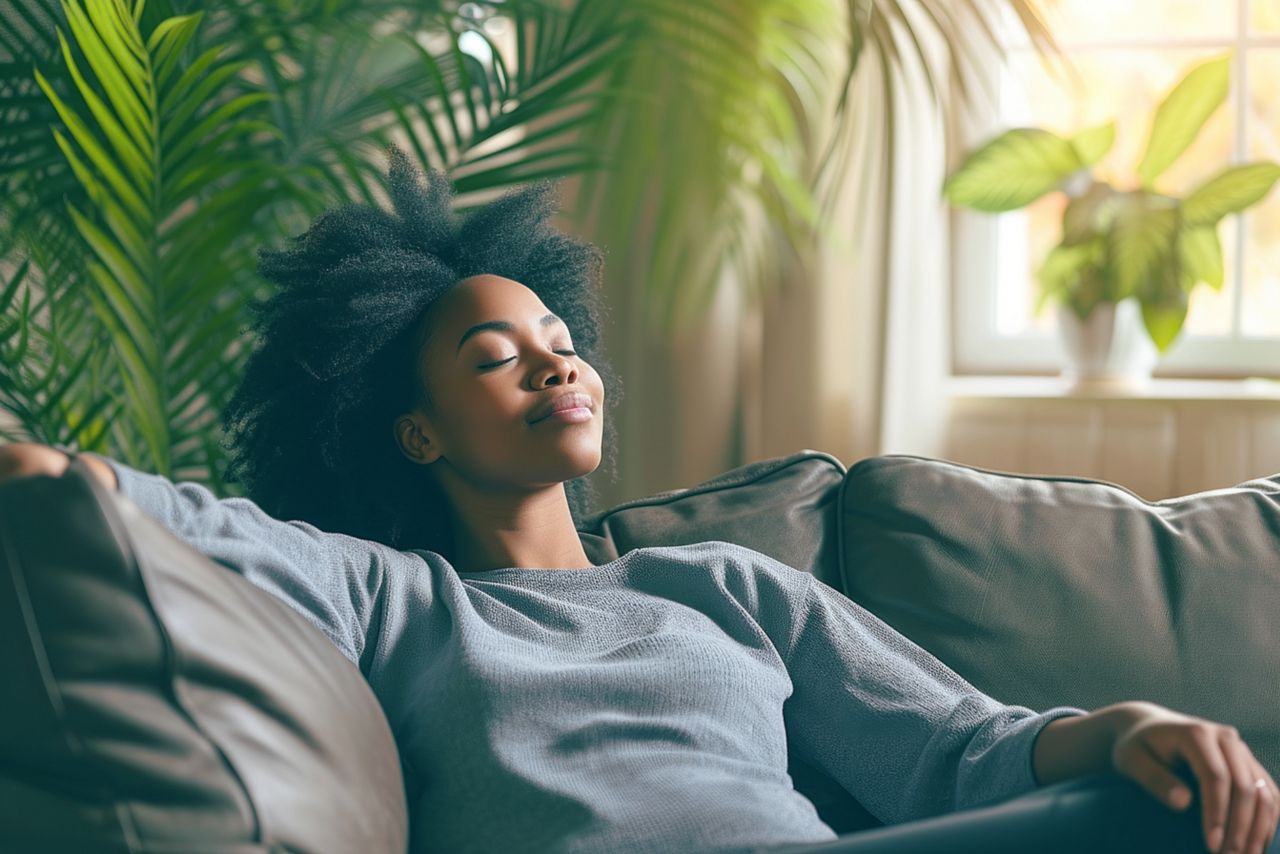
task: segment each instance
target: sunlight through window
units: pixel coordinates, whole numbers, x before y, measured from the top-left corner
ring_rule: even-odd
[[[1010,62],[1000,80],[999,113],[1004,126],[1041,126],[1066,134],[1117,118],[1117,143],[1099,166],[1101,176],[1125,188],[1138,186],[1135,170],[1146,146],[1154,107],[1191,65],[1234,50],[1231,93],[1187,152],[1156,183],[1157,190],[1182,195],[1231,164],[1258,159],[1280,160],[1280,102],[1273,96],[1280,84],[1280,4],[1271,0],[1058,0],[1040,4],[1042,13],[1074,69],[1043,60],[1023,38],[1010,44]],[[1240,216],[1228,217],[1219,228],[1225,255],[1226,287],[1219,293],[1202,284],[1192,292],[1185,335],[1233,342],[1250,337],[1280,338],[1280,194],[1278,190]],[[1004,215],[997,230],[996,333],[1002,336],[1053,335],[1057,325],[1052,304],[1037,317],[1032,314],[1037,288],[1034,271],[1059,238],[1064,197],[1057,192],[1020,211]]]

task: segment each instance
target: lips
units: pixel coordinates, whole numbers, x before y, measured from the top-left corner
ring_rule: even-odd
[[[579,407],[594,411],[594,402],[590,396],[579,392],[563,393],[544,401],[533,409],[528,419],[529,424],[535,423],[549,416],[554,412]]]

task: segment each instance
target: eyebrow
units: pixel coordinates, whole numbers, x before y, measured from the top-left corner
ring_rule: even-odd
[[[472,336],[483,331],[492,330],[506,332],[511,332],[515,330],[514,325],[509,322],[500,320],[481,322],[472,326],[465,331],[459,341],[455,353],[460,352],[462,346]],[[557,323],[565,323],[562,319],[552,312],[539,319],[539,326],[544,327]]]

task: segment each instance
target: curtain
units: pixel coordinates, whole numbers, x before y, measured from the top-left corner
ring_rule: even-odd
[[[632,323],[641,294],[627,287],[628,271],[605,267],[605,299],[611,313],[604,332],[605,347],[621,377],[625,393],[615,416],[620,438],[617,482],[593,477],[603,507],[666,490],[687,487],[738,466],[810,449],[831,453],[847,466],[865,457],[889,453],[943,456],[949,410],[946,387],[951,365],[949,215],[940,193],[947,163],[943,116],[918,69],[889,67],[869,48],[853,81],[848,133],[823,219],[828,232],[791,265],[783,281],[762,300],[750,300],[734,281],[723,281],[710,312],[692,333],[662,340]],[[897,76],[886,88],[886,72]]]
[[[830,452],[847,465],[865,457],[890,453],[942,456],[948,415],[947,382],[951,367],[949,215],[940,195],[947,160],[942,117],[918,68],[888,66],[873,53],[864,57],[855,78],[845,168],[836,171],[844,177],[830,195],[829,234],[786,290],[772,298],[755,320],[764,326],[757,370],[743,377],[760,427],[746,448],[746,461],[783,455],[805,447]],[[886,87],[886,74],[896,75],[892,86]]]

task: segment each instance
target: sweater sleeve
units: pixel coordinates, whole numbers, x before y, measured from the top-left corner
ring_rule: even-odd
[[[1011,798],[1037,788],[1032,761],[1033,742],[1043,727],[1056,718],[1089,713],[1077,707],[1057,706],[1040,713],[1023,706],[1003,704],[976,689],[932,654],[838,591],[811,576],[791,627],[791,643],[785,657],[794,688],[784,710],[790,742],[803,758],[835,779],[875,816],[887,824],[916,820]]]
[[[142,472],[112,458],[91,454],[111,467],[119,480],[119,492],[197,551],[247,578],[250,582],[283,600],[328,636],[337,647],[367,674],[376,652],[390,571],[407,562],[422,561],[421,557],[375,542],[321,530],[303,521],[281,521],[270,516],[251,500],[241,497],[218,499],[207,487],[195,482],[174,483],[159,475]],[[73,454],[67,447],[54,446]]]

